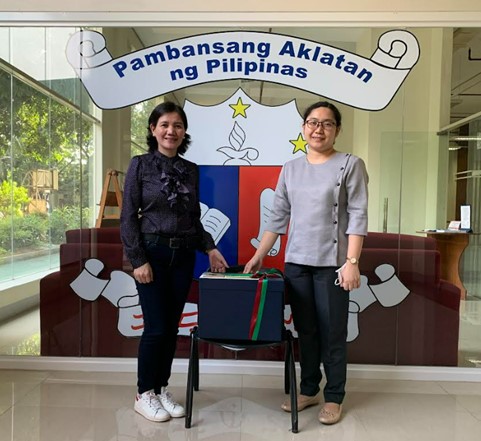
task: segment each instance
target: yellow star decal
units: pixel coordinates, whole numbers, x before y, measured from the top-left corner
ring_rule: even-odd
[[[306,150],[307,143],[303,138],[301,133],[299,133],[298,138],[295,140],[290,140],[289,142],[294,145],[294,149],[292,153],[294,154],[299,151],[301,151],[307,154],[307,148]]]
[[[233,118],[234,118],[239,115],[244,116],[242,117],[247,118],[246,113],[246,109],[250,107],[250,104],[244,104],[241,97],[239,97],[236,104],[230,104],[229,107],[231,107],[234,111]]]

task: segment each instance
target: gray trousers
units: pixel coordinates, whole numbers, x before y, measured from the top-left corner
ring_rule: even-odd
[[[349,301],[349,293],[334,283],[337,276],[336,267],[315,267],[289,263],[285,264],[285,280],[293,315],[294,325],[297,332],[300,352],[301,379],[300,388],[300,394],[312,396],[319,392],[322,378],[321,367],[322,362],[326,376],[326,383],[323,393],[326,402],[342,403],[345,393],[347,362],[347,328]]]

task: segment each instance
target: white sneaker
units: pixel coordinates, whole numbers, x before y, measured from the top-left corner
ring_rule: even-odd
[[[157,422],[161,422],[169,420],[171,416],[169,412],[165,410],[160,401],[158,396],[152,389],[141,394],[137,394],[134,407],[135,411],[143,416],[147,419],[151,421]]]
[[[173,398],[172,394],[164,387],[162,387],[161,392],[158,396],[161,404],[165,410],[169,413],[171,417],[176,418],[185,416],[185,410],[183,406],[176,402]]]

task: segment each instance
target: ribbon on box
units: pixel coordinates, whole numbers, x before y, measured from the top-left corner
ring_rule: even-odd
[[[258,337],[262,321],[264,309],[268,288],[268,278],[276,278],[283,277],[281,272],[276,269],[272,268],[264,271],[262,270],[252,275],[251,278],[257,278],[258,280],[254,302],[250,323],[249,334],[249,339],[255,341],[259,338]]]

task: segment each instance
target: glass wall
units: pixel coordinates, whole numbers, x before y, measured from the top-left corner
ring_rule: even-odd
[[[465,125],[462,130],[467,135],[460,135],[460,130],[456,130],[449,133],[452,156],[456,156],[452,163],[457,165],[455,174],[457,202],[456,219],[461,220],[461,207],[466,208],[466,218],[469,223],[465,227],[473,234],[469,236],[469,244],[463,254],[461,264],[461,278],[469,297],[481,299],[481,273],[479,269],[481,265],[481,244],[479,234],[481,230],[481,216],[479,208],[481,199],[481,118],[476,118]]]
[[[64,241],[66,229],[91,225],[92,209],[91,194],[95,120],[81,109],[91,110],[92,106],[78,80],[70,73],[61,72],[65,64],[59,47],[69,34],[64,30],[40,28],[24,29],[2,29],[3,37],[0,50],[5,57],[0,60],[0,107],[2,114],[0,125],[0,176],[1,182],[0,215],[0,283],[12,285],[11,281],[58,268],[58,245]]]
[[[441,135],[449,140],[450,166],[449,178],[453,185],[452,191],[453,207],[451,219],[461,223],[461,228],[465,229],[467,233],[452,234],[446,242],[444,247],[445,255],[452,256],[458,256],[459,264],[458,268],[459,282],[465,294],[465,299],[461,304],[461,318],[459,360],[459,366],[481,367],[481,356],[479,348],[479,343],[481,339],[481,277],[479,269],[481,264],[481,221],[479,207],[481,203],[481,134],[481,118],[469,118],[466,122],[447,131]],[[450,262],[446,261],[446,269],[450,268]]]
[[[246,79],[213,82],[182,88],[117,110],[97,110],[72,72],[61,78],[24,79],[33,72],[28,62],[15,64],[10,52],[0,76],[2,80],[0,112],[6,112],[0,122],[2,199],[5,211],[0,220],[5,223],[4,263],[7,281],[18,278],[21,271],[35,271],[35,255],[28,255],[23,265],[15,265],[23,245],[26,252],[47,253],[48,263],[44,269],[56,269],[39,284],[40,303],[35,313],[41,319],[41,355],[134,357],[141,325],[134,290],[116,228],[89,229],[97,215],[98,189],[93,188],[95,170],[102,157],[101,176],[111,167],[125,173],[129,157],[144,153],[147,117],[156,103],[168,98],[193,111],[200,108],[197,119],[189,114],[193,156],[211,147],[207,135],[227,130],[224,145],[250,147],[261,141],[249,137],[249,119],[241,116],[225,125],[208,113],[223,105],[232,109],[239,97],[252,107],[258,106],[266,115],[293,102],[296,119],[308,105],[325,97],[287,85]],[[455,210],[453,160],[448,137],[438,135],[440,127],[450,124],[451,73],[446,67],[453,57],[456,35],[452,29],[408,29],[420,45],[421,57],[386,107],[378,111],[367,111],[337,102],[343,116],[342,130],[335,148],[364,158],[370,178],[369,227],[360,266],[364,281],[361,289],[350,294],[349,362],[354,363],[405,365],[474,366],[463,354],[464,347],[475,347],[481,337],[479,319],[465,321],[471,294],[479,291],[480,282],[476,269],[478,242],[472,240],[462,256],[460,276],[468,292],[446,271],[443,250],[431,230],[445,229]],[[255,250],[248,241],[259,234],[258,216],[242,217],[243,203],[238,197],[245,185],[259,191],[274,187],[281,166],[216,166],[201,163],[201,202],[230,215],[231,225],[217,245],[232,264],[245,262]],[[379,38],[390,29],[292,28],[254,29],[269,34],[288,35],[370,58],[378,48]],[[110,53],[120,56],[138,49],[220,29],[154,28],[120,29],[102,29]],[[267,142],[281,144],[277,137],[281,128],[260,118],[258,132],[268,134]],[[188,357],[188,331],[194,322],[187,320],[180,332],[178,357]],[[198,285],[195,279],[185,317],[197,317]],[[65,45],[46,45],[45,60],[65,57]],[[246,351],[235,357],[279,359],[283,356],[273,350],[269,355]],[[283,267],[283,242],[277,256],[265,259],[266,266]],[[76,288],[79,278],[88,278],[99,290],[86,292]],[[475,207],[480,193],[466,186],[466,203]],[[475,157],[477,148],[472,146],[473,154],[466,159],[470,170],[479,170]],[[219,349],[212,353],[204,352],[205,357],[232,357],[231,353]],[[24,246],[23,231],[32,231],[36,241]],[[205,256],[199,254],[196,275],[206,266]],[[8,38],[19,38],[27,29],[16,29]],[[226,176],[240,176],[231,190]],[[234,196],[227,202],[222,193],[228,189]],[[45,42],[48,37],[56,29],[41,31]],[[125,275],[122,281],[112,274],[120,269]],[[102,125],[90,115],[102,113]],[[288,309],[285,324],[291,323]]]

